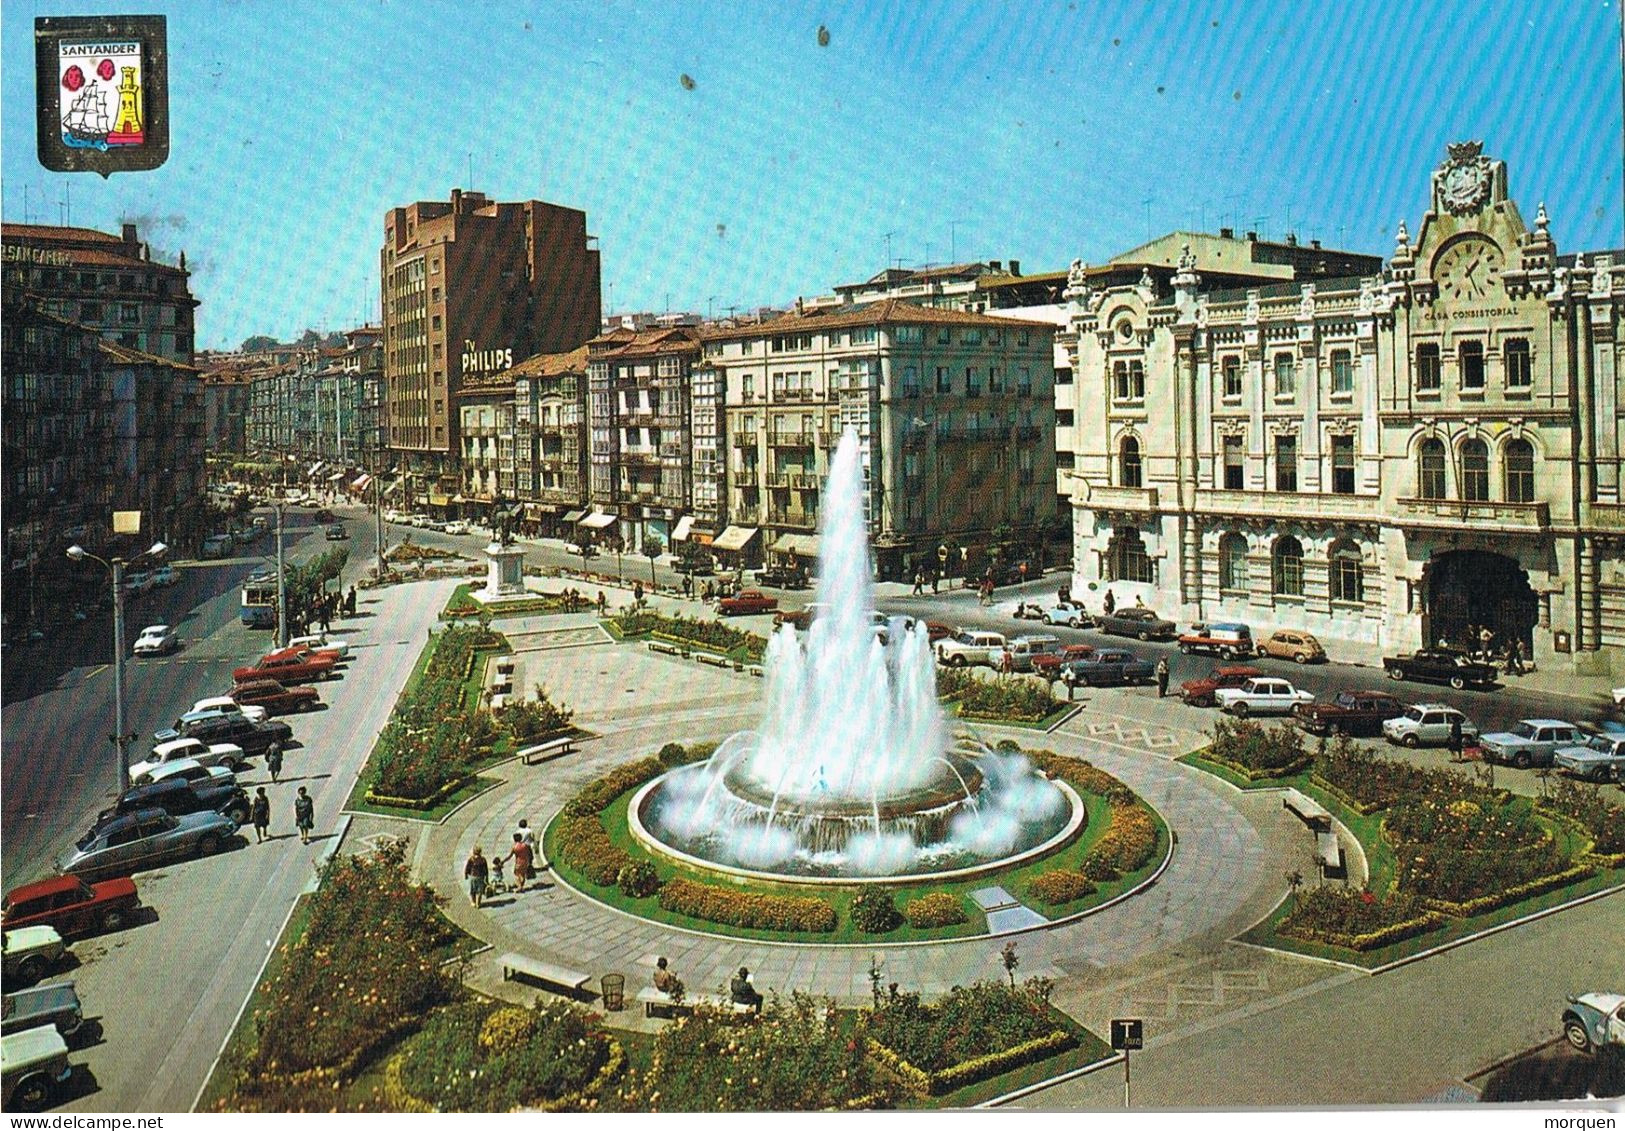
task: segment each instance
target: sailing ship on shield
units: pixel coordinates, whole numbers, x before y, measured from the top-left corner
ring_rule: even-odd
[[[86,87],[72,104],[62,121],[63,128],[62,141],[69,146],[79,148],[94,148],[105,151],[109,148],[107,138],[110,131],[111,123],[100,89],[93,83]]]

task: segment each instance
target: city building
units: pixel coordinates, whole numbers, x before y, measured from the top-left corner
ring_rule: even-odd
[[[1540,662],[1571,661],[1582,671],[1625,666],[1625,501],[1621,497],[1622,312],[1625,301],[1625,252],[1560,255],[1543,205],[1530,226],[1510,196],[1505,165],[1470,143],[1456,146],[1432,175],[1432,200],[1414,239],[1403,224],[1384,270],[1207,290],[1194,246],[1184,251],[1165,287],[1151,274],[1132,284],[1103,281],[1078,265],[1070,286],[1071,326],[1061,338],[1074,374],[1076,414],[1072,431],[1075,594],[1143,602],[1169,617],[1250,621],[1256,633],[1278,625],[1388,652],[1441,642],[1465,646],[1487,628],[1499,647],[1520,643]]]
[[[385,240],[380,254],[386,412],[389,443],[408,478],[408,505],[449,513],[459,483],[457,395],[465,384],[512,367],[516,359],[577,349],[598,332],[600,313],[599,252],[587,231],[585,212],[539,201],[492,202],[484,194],[453,189],[449,202],[418,202],[389,210],[385,218]]]
[[[1054,491],[1053,326],[887,299],[864,304],[804,308],[765,323],[707,331],[694,385],[714,381],[723,399],[726,497],[713,547],[743,565],[764,560],[793,568],[816,560],[819,495],[835,445],[848,427],[858,433],[868,480],[870,530],[880,577],[901,578],[917,570],[982,568],[991,551],[1038,550],[1058,518]]]
[[[194,312],[199,303],[191,296],[184,252],[175,266],[153,260],[134,223],[124,223],[119,236],[91,229],[31,224],[0,224],[0,257],[7,294],[32,295],[40,309],[97,331],[104,340],[174,361],[190,364],[194,361]]]
[[[250,403],[251,381],[248,371],[227,365],[204,368],[200,377],[203,387],[204,436],[206,452],[242,454],[248,450],[247,432]]]
[[[588,341],[588,499],[592,509],[578,523],[594,539],[616,538],[627,551],[643,550],[649,539],[658,539],[663,548],[669,548],[692,503],[692,438],[690,428],[690,368],[700,355],[700,331],[688,326],[638,331],[620,329]]]
[[[565,353],[536,355],[514,367],[514,497],[524,502],[523,527],[534,536],[571,537],[587,501],[587,428],[588,346]]]

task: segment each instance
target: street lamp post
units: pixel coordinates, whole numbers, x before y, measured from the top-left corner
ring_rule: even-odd
[[[114,606],[113,630],[114,640],[113,646],[115,681],[115,732],[111,739],[117,747],[119,762],[119,793],[123,793],[130,788],[129,755],[129,743],[135,736],[127,731],[126,720],[125,687],[124,574],[125,560],[118,557],[108,560],[90,553],[75,543],[65,553],[71,560],[81,561],[87,558],[97,561],[109,568],[112,577]],[[134,561],[144,556],[161,556],[168,548],[163,542],[155,542],[146,552],[136,555]]]
[[[287,599],[283,536],[285,504],[279,501],[277,507],[276,556],[277,578],[277,625],[276,634],[278,649],[286,647],[289,637],[287,617]]]

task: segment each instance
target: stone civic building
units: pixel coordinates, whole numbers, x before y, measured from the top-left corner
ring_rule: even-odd
[[[1431,206],[1413,237],[1402,223],[1387,269],[1369,275],[1204,292],[1190,254],[1165,290],[1154,285],[1097,287],[1080,271],[1067,292],[1073,315],[1062,341],[1072,357],[1078,413],[1073,435],[1074,590],[1098,605],[1109,587],[1118,606],[1138,598],[1168,616],[1297,628],[1391,652],[1439,641],[1460,645],[1487,626],[1501,646],[1520,641],[1540,662],[1572,661],[1578,670],[1625,669],[1625,500],[1621,496],[1622,393],[1625,389],[1620,324],[1625,305],[1625,251],[1560,256],[1543,204],[1530,227],[1508,194],[1506,165],[1464,142],[1433,173]]]

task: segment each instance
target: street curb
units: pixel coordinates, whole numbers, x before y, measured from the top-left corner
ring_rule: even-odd
[[[1127,1054],[1116,1052],[1111,1056],[1014,1090],[973,1105],[973,1110],[995,1108],[1058,1085],[1096,1072],[1123,1062]]]

